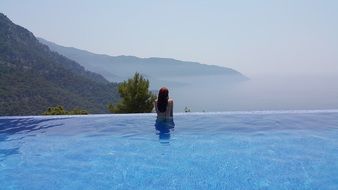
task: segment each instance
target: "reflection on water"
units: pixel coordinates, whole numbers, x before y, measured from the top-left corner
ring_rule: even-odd
[[[161,143],[169,143],[170,137],[170,132],[174,130],[175,124],[173,120],[174,119],[164,119],[166,120],[160,119],[156,119],[155,128],[157,132],[156,134],[159,135],[159,139]]]
[[[65,118],[48,118],[44,119],[24,118],[13,118],[15,119],[7,118],[0,118],[0,146],[0,158],[0,162],[12,155],[20,154],[20,148],[23,143],[25,138],[29,136],[29,135],[34,136],[33,132],[34,133],[40,133],[49,128],[57,127],[63,125],[60,123],[53,123],[52,124],[53,120],[59,121]]]

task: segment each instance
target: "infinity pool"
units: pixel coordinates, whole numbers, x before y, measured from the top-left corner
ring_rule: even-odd
[[[156,124],[155,114],[113,115],[15,117],[0,117],[0,189],[82,189],[241,189],[338,189],[338,110],[321,111],[263,112],[243,112],[176,114],[175,119],[170,125]]]

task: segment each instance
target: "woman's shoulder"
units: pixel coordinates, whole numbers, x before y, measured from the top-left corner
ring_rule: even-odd
[[[168,103],[173,103],[173,99],[169,98],[171,99],[168,99]],[[158,99],[157,99],[153,102],[157,103],[158,101]]]

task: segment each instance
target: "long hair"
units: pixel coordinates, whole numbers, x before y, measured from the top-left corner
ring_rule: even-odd
[[[159,91],[158,95],[157,106],[159,111],[161,112],[165,112],[167,108],[169,96],[169,91],[166,87],[162,87]]]

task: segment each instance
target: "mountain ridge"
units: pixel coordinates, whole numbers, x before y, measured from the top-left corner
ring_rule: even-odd
[[[45,44],[53,51],[55,51],[71,59],[76,61],[87,69],[101,74],[110,81],[121,81],[125,80],[135,72],[139,72],[150,78],[152,82],[157,82],[161,84],[162,79],[172,81],[172,79],[176,77],[189,76],[197,76],[220,75],[228,76],[230,78],[238,80],[247,80],[248,78],[239,72],[233,69],[216,65],[209,65],[191,61],[183,61],[171,58],[163,58],[157,57],[141,58],[136,56],[126,55],[112,56],[105,54],[99,54],[91,52],[87,50],[78,49],[74,47],[66,47],[49,41],[42,38],[38,38],[40,42]]]
[[[213,65],[202,63],[195,61],[185,61],[174,58],[166,57],[159,57],[155,56],[149,57],[142,57],[131,55],[111,55],[104,53],[96,53],[89,50],[82,49],[75,47],[71,46],[67,46],[61,45],[57,43],[47,40],[41,37],[37,37],[38,40],[42,43],[50,47],[50,46],[46,44],[49,44],[57,46],[64,48],[71,49],[78,51],[82,51],[82,52],[91,54],[99,56],[107,57],[111,57],[120,58],[118,57],[125,58],[131,58],[137,60],[139,59],[144,60],[160,59],[165,60],[175,61],[185,63],[191,63],[196,64],[209,66],[223,68],[233,70],[237,72],[239,72],[231,68],[217,65]]]

